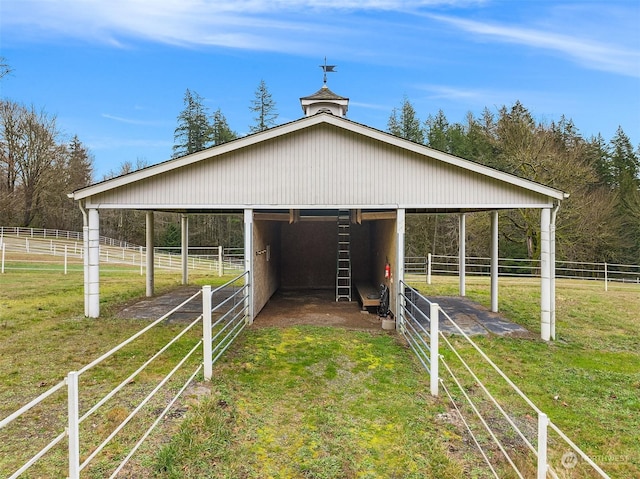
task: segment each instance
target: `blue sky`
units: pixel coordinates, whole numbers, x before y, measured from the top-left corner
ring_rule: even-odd
[[[2,0],[0,7],[0,54],[14,71],[0,82],[0,96],[41,109],[57,117],[58,128],[68,137],[77,134],[95,156],[96,180],[126,161],[152,164],[169,159],[186,88],[199,93],[211,111],[220,108],[234,131],[245,135],[253,121],[249,107],[260,80],[264,80],[276,101],[280,124],[302,117],[299,98],[316,92],[322,85],[321,65],[325,56],[337,71],[329,74],[328,86],[336,93],[350,98],[348,118],[385,131],[390,112],[408,97],[422,120],[442,109],[450,122],[462,122],[469,111],[477,115],[486,107],[495,112],[520,100],[538,120],[551,122],[563,115],[573,120],[584,138],[601,133],[608,142],[621,125],[635,147],[640,143],[640,0],[538,0],[441,0]]]

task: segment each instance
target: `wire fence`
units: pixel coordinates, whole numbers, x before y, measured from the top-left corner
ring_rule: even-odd
[[[66,477],[78,479],[83,471],[111,478],[117,477],[159,424],[173,413],[177,418],[185,411],[175,405],[202,371],[205,380],[210,380],[212,367],[250,321],[248,271],[212,291],[210,286],[206,286],[174,308],[98,358],[76,371],[69,372],[66,377],[37,397],[0,421],[0,442],[3,453],[3,466],[14,466],[10,471],[0,470],[0,476],[15,479],[28,472],[37,477]],[[183,315],[191,312],[188,319],[182,318],[180,331],[153,351],[147,343],[139,345],[143,337],[163,337],[157,331],[176,314]],[[40,431],[39,436],[25,444],[22,439],[25,431]],[[137,365],[126,358],[147,358]],[[117,384],[106,380],[117,373]],[[193,312],[194,302],[202,313]],[[110,390],[103,387],[108,381]],[[43,431],[43,423],[50,427]],[[50,458],[46,461],[40,461],[46,456]]]
[[[539,479],[567,477],[594,478],[610,478],[607,474],[564,433],[556,426],[455,322],[444,310],[401,281],[401,307],[399,317],[399,329],[425,369],[429,372],[431,395],[437,396],[444,391],[452,410],[439,418],[465,430],[480,453],[489,473],[497,479],[501,477],[535,478]],[[444,322],[454,330],[455,334],[444,334],[442,328]]]
[[[592,280],[605,282],[634,283],[640,284],[640,265],[565,261],[555,261],[555,278]],[[459,258],[455,256],[429,254],[428,256],[405,257],[405,272],[411,274],[424,275],[429,284],[432,277],[439,275],[459,275]],[[540,260],[532,259],[498,258],[498,275],[504,277],[539,277],[540,271]],[[490,257],[465,257],[465,271],[466,275],[490,276],[491,272]]]
[[[0,231],[0,273],[15,270],[61,271],[65,273],[82,270],[84,252],[82,236],[76,232],[23,228],[10,228],[2,227]],[[187,267],[192,270],[217,272],[219,276],[244,270],[244,257],[243,248],[214,246],[210,247],[188,247]],[[146,267],[146,248],[128,243],[101,237],[100,248],[100,264],[115,266],[144,274]],[[165,247],[155,247],[154,252],[154,267],[160,270],[179,271],[183,265],[181,248]]]

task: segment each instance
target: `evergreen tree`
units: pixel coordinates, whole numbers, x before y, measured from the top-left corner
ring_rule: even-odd
[[[586,143],[585,156],[586,159],[592,167],[598,177],[598,181],[601,186],[606,186],[612,188],[614,183],[612,173],[610,157],[606,143],[601,134],[596,135],[598,136],[593,137]]]
[[[638,187],[638,179],[640,172],[640,160],[634,151],[629,138],[624,132],[620,126],[610,143],[611,155],[610,162],[612,173],[612,178],[614,186],[620,189],[627,187],[635,191]]]
[[[425,139],[423,130],[421,126],[420,121],[413,106],[406,96],[405,96],[400,109],[394,108],[388,122],[388,131],[392,134],[414,142],[423,144]]]
[[[638,262],[640,254],[640,157],[634,150],[628,137],[620,126],[610,144],[610,161],[614,186],[618,197],[617,208],[617,213],[622,222],[621,236],[627,241],[629,246],[627,256],[629,262]]]
[[[255,96],[251,103],[250,110],[255,114],[254,118],[255,124],[249,127],[252,133],[263,131],[273,126],[278,116],[276,109],[276,104],[263,79],[260,83],[255,92]]]
[[[237,134],[233,131],[230,128],[225,117],[222,113],[220,109],[219,109],[214,112],[212,121],[211,132],[211,137],[214,145],[218,145],[232,140],[237,138]]]
[[[53,175],[48,193],[49,197],[46,202],[46,219],[43,223],[44,227],[59,228],[70,230],[82,230],[82,218],[77,205],[74,201],[67,197],[66,194],[91,184],[93,172],[93,156],[84,144],[79,139],[75,134],[69,143],[61,146],[61,153],[55,166],[56,170]],[[66,193],[61,196],[60,192]]]
[[[207,110],[204,105],[202,97],[196,93],[187,89],[184,98],[184,110],[178,115],[178,126],[174,132],[174,136],[173,157],[175,158],[203,150],[211,146],[211,125]]]
[[[448,135],[449,123],[443,111],[439,110],[436,116],[429,115],[429,116],[425,122],[426,138],[426,142],[429,147],[445,152],[449,152],[449,144]]]

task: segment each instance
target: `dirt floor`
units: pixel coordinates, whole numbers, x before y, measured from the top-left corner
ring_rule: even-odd
[[[382,331],[382,322],[374,307],[363,311],[358,301],[335,301],[335,292],[331,290],[309,290],[287,291],[278,290],[254,320],[252,327],[287,327],[297,325],[311,325],[339,327],[356,330]],[[467,335],[505,335],[523,337],[528,337],[532,334],[521,326],[510,321],[501,314],[492,312],[487,308],[464,297],[430,297],[429,300],[438,304]],[[118,314],[122,318],[156,319],[167,314],[167,321],[182,321],[194,319],[201,313],[202,304],[199,296],[194,300],[179,308],[177,307],[199,291],[199,287],[181,287],[163,295],[144,299],[126,307]],[[441,316],[440,323],[442,331],[452,334],[459,332],[447,319]],[[428,315],[429,305],[419,298],[414,304],[421,311]],[[428,322],[425,316],[416,311],[413,315],[427,328]],[[213,298],[214,303],[225,298]]]
[[[254,327],[269,327],[273,326],[284,327],[298,325],[307,325],[330,326],[361,330],[381,330],[381,320],[373,308],[369,311],[362,311],[357,301],[335,301],[335,290],[303,290],[301,291],[278,291],[256,317],[254,321]]]

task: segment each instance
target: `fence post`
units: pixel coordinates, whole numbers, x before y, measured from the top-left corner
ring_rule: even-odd
[[[546,414],[542,412],[538,412],[538,439],[537,470],[537,479],[546,479],[548,466],[547,465],[547,436],[548,418]]]
[[[224,273],[223,260],[223,248],[222,246],[218,246],[218,277],[222,277]]]
[[[605,288],[605,292],[609,291],[608,290],[608,266],[606,262],[604,264],[604,276]]]
[[[432,254],[428,252],[427,259],[427,285],[431,285],[432,265]]]
[[[5,269],[5,244],[3,241],[1,250],[2,254],[1,269],[0,273],[3,273],[4,275]]]
[[[64,249],[64,274],[67,275],[68,257],[68,246],[69,245],[65,244]]]
[[[431,303],[430,308],[430,391],[432,396],[438,396],[439,364],[439,305],[436,303]]]
[[[74,371],[68,373],[67,379],[68,393],[68,451],[69,473],[69,479],[79,479],[80,475],[79,418],[78,381],[78,373]]]
[[[211,286],[203,286],[202,292],[203,314],[203,355],[204,375],[204,379],[208,381],[212,379],[212,350],[211,307]]]

